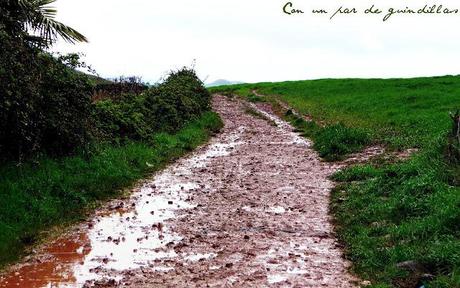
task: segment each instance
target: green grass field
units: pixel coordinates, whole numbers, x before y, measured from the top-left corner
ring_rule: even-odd
[[[137,142],[133,142],[118,146],[108,145],[99,146],[90,156],[79,156],[69,157],[57,160],[48,158],[43,158],[23,165],[19,167],[15,165],[4,165],[0,169],[0,266],[15,260],[24,253],[24,248],[36,242],[39,238],[42,231],[55,225],[63,225],[81,219],[84,215],[85,208],[93,207],[99,201],[119,196],[122,190],[148,174],[160,169],[169,162],[183,155],[206,141],[212,133],[216,132],[222,127],[222,123],[218,115],[212,112],[207,112],[199,119],[191,122],[174,135],[162,133],[155,135],[153,146]]]
[[[338,237],[345,246],[346,257],[353,262],[353,271],[364,280],[370,280],[373,287],[460,287],[460,171],[458,163],[454,163],[446,157],[447,136],[452,124],[448,113],[460,107],[460,77],[447,76],[443,77],[404,79],[333,79],[237,85],[212,88],[212,92],[240,95],[251,101],[266,101],[281,100],[303,114],[311,116],[315,122],[310,123],[292,116],[286,116],[304,136],[311,138],[315,143],[314,147],[326,161],[342,160],[347,154],[358,151],[369,145],[377,144],[384,145],[390,151],[417,147],[420,151],[406,161],[374,160],[367,164],[351,167],[332,176],[339,183],[332,195],[331,211],[334,215]],[[258,97],[251,92],[255,89],[266,97]],[[418,267],[412,271],[404,266]],[[412,261],[407,265],[401,265],[405,261]]]

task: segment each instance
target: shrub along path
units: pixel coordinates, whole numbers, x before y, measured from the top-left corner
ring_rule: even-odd
[[[115,287],[119,285],[131,287],[194,287],[234,285],[238,287],[261,286],[286,287],[357,287],[355,278],[348,273],[349,263],[342,258],[342,253],[334,237],[328,209],[330,190],[334,184],[326,178],[340,168],[338,164],[322,162],[306,141],[293,132],[291,126],[272,115],[268,105],[258,105],[259,112],[248,113],[248,107],[239,101],[215,95],[213,105],[224,120],[225,126],[221,134],[213,139],[211,143],[140,184],[129,199],[115,201],[77,229],[49,246],[0,282],[0,287],[10,287],[22,275],[33,288],[34,283],[47,284],[78,286]],[[266,114],[262,117],[254,117],[258,113]]]

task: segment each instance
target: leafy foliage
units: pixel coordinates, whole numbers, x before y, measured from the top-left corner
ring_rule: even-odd
[[[57,0],[2,0],[0,3],[0,29],[5,31],[9,35],[34,44],[38,46],[48,46],[56,40],[58,36],[71,43],[80,42],[87,42],[87,38],[74,29],[55,20],[57,10],[49,5]],[[29,34],[30,30],[38,34]]]
[[[118,78],[113,81],[105,81],[101,83],[97,83],[94,88],[93,101],[95,102],[110,99],[115,100],[124,94],[134,94],[138,95],[148,89],[148,86],[144,83],[143,83],[141,78],[133,76],[129,77],[122,77]]]
[[[192,69],[185,68],[172,73],[162,84],[149,89],[138,81],[121,81],[117,84],[126,87],[113,89],[110,99],[92,102],[91,97],[94,90],[91,79],[85,74],[74,71],[81,65],[77,55],[61,56],[56,59],[50,55],[10,37],[6,33],[2,33],[1,49],[5,52],[0,55],[3,65],[0,69],[0,147],[0,156],[22,160],[29,156],[42,152],[52,155],[67,155],[82,147],[86,147],[90,141],[91,137],[110,141],[137,140],[151,141],[152,134],[158,131],[175,132],[189,121],[195,119],[210,108],[210,95]],[[121,93],[125,91],[132,93]]]
[[[211,95],[205,88],[202,82],[193,70],[186,68],[171,73],[167,79],[160,85],[149,90],[146,96],[146,105],[154,112],[150,115],[152,118],[148,120],[153,124],[156,130],[169,131],[173,131],[184,125],[188,120],[192,119],[203,112],[209,110],[210,106]]]
[[[21,159],[24,157],[41,151],[59,155],[71,153],[76,148],[85,144],[88,140],[89,120],[91,104],[90,98],[92,89],[88,78],[84,74],[76,72],[67,66],[66,57],[55,58],[48,54],[27,46],[5,34],[0,32],[1,42],[0,47],[2,51],[0,58],[2,65],[0,69],[0,155]]]
[[[151,123],[149,123],[146,117],[150,112],[145,105],[145,95],[126,94],[122,94],[122,96],[118,96],[116,100],[104,100],[94,103],[92,111],[95,127],[95,131],[99,138],[104,140],[118,142],[129,139],[136,140],[146,140],[152,135],[153,131]]]
[[[152,141],[151,137],[154,132],[173,132],[178,130],[189,121],[197,118],[204,112],[209,110],[210,100],[211,98],[209,92],[204,88],[203,84],[196,75],[194,71],[187,68],[184,68],[176,72],[172,72],[164,82],[157,86],[153,87],[138,95],[132,93],[119,96],[112,99],[97,101],[94,105],[93,115],[95,120],[96,131],[105,139],[118,141],[128,139],[137,140]]]

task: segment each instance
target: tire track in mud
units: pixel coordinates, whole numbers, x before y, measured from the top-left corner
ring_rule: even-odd
[[[356,287],[356,279],[348,273],[349,263],[343,259],[342,253],[335,240],[329,214],[329,193],[334,184],[326,178],[339,169],[340,165],[321,162],[318,156],[310,147],[310,143],[297,135],[289,125],[275,116],[267,104],[259,104],[254,107],[277,124],[245,114],[245,103],[215,94],[212,107],[223,117],[225,126],[220,134],[188,157],[181,159],[140,184],[129,199],[115,201],[89,221],[50,245],[0,280],[0,287],[19,287],[13,284],[28,281],[32,287],[42,287],[50,284],[59,287],[308,287]]]

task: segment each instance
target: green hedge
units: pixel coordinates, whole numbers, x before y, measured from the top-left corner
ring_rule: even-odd
[[[35,48],[30,47],[19,40],[10,37],[0,29],[0,93],[0,154],[4,157],[19,159],[41,152],[59,155],[71,153],[77,148],[87,143],[89,138],[89,120],[91,105],[91,87],[89,79],[86,75],[76,72],[67,65],[65,57],[55,58],[50,55]]]
[[[62,156],[71,154],[82,148],[87,148],[92,141],[107,140],[111,142],[117,142],[121,140],[140,140],[151,141],[151,135],[155,132],[175,132],[189,121],[197,118],[205,111],[209,110],[211,96],[193,70],[185,68],[171,73],[164,82],[141,93],[122,94],[113,98],[92,103],[92,94],[95,88],[89,76],[75,70],[81,65],[76,55],[56,58],[17,39],[12,38],[0,29],[0,65],[0,158],[22,160],[42,153],[54,156]]]
[[[111,141],[137,140],[152,141],[151,137],[154,132],[174,132],[181,128],[189,121],[195,119],[204,112],[210,109],[210,102],[211,96],[197,76],[194,71],[187,68],[184,68],[176,72],[172,72],[164,82],[138,95],[134,94],[125,94],[115,99],[102,100],[95,103],[93,109],[93,116],[97,135]]]

